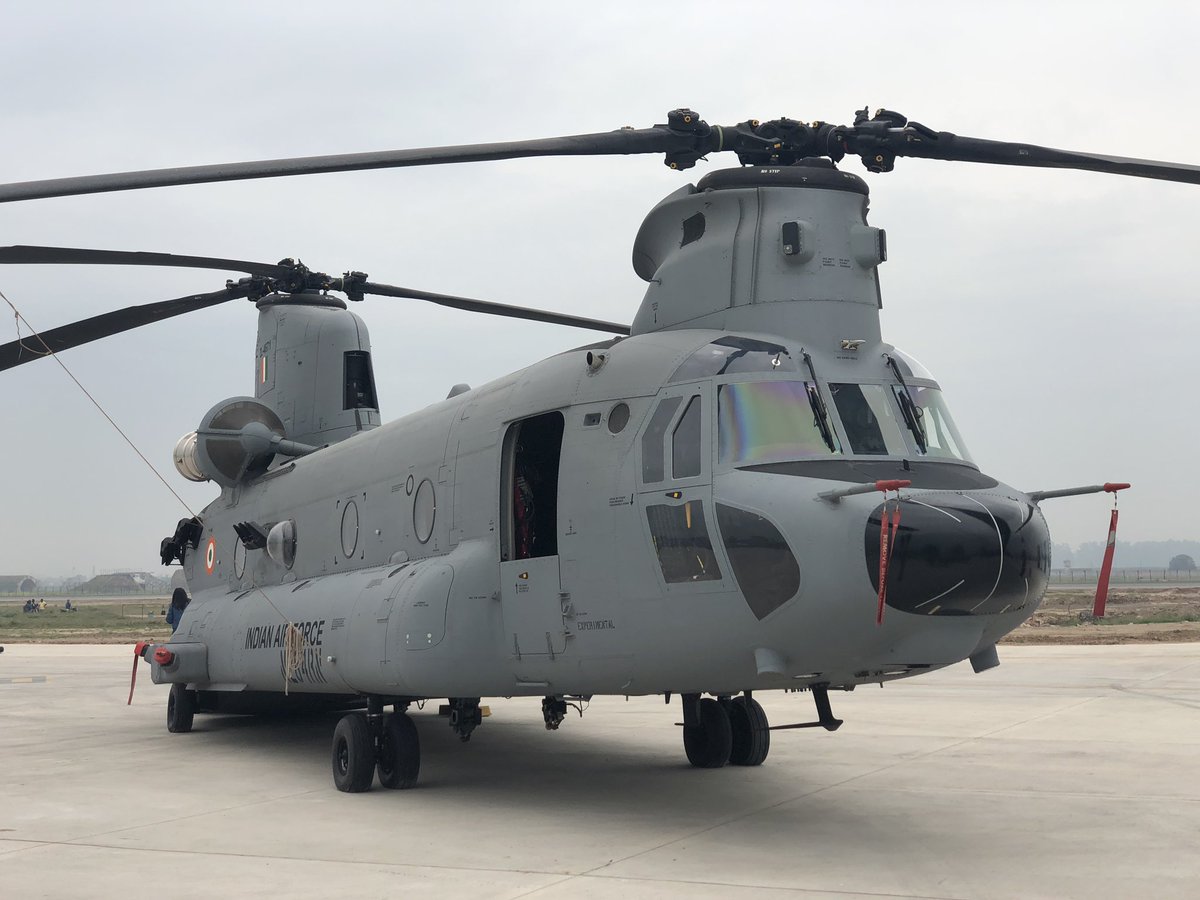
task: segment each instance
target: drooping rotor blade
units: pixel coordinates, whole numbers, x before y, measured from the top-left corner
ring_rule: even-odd
[[[291,274],[291,269],[285,266],[237,260],[146,252],[136,252],[18,245],[0,248],[0,264],[56,264],[123,265],[212,269],[223,271],[233,271],[276,278],[284,278]]]
[[[1064,150],[1034,145],[964,137],[946,132],[928,132],[924,129],[908,127],[888,136],[886,146],[877,148],[865,147],[866,154],[860,153],[869,169],[873,160],[868,158],[871,149],[890,150],[894,156],[899,156],[1029,167],[1062,168],[1156,179],[1182,183],[1200,184],[1200,166],[1152,160],[1111,156]],[[878,162],[887,161],[884,155]]]
[[[0,346],[0,371],[30,362],[48,354],[47,348],[57,353],[71,348],[148,324],[247,296],[251,288],[248,284],[236,284],[215,292],[191,295],[170,300],[129,307],[79,321],[40,333],[40,337],[31,335]]]
[[[428,301],[444,306],[468,311],[588,329],[626,335],[630,333],[629,325],[518,306],[427,292],[394,286],[369,282],[359,282],[345,288],[348,294],[365,294]]]
[[[623,129],[618,131],[522,141],[318,156],[172,168],[45,180],[0,185],[0,203],[43,198],[140,189],[144,188],[374,169],[406,167],[531,157],[634,154],[690,150],[695,145],[694,135],[663,125],[645,129]]]

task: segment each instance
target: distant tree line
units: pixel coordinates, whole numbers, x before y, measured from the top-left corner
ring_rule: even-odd
[[[1118,567],[1140,567],[1166,569],[1177,571],[1190,571],[1196,568],[1195,560],[1200,557],[1200,541],[1172,540],[1164,541],[1125,542],[1118,539],[1114,555],[1114,565]],[[1082,544],[1074,548],[1066,544],[1055,544],[1052,549],[1054,568],[1066,568],[1069,560],[1071,568],[1097,568],[1101,565],[1106,546],[1104,542],[1097,541]]]

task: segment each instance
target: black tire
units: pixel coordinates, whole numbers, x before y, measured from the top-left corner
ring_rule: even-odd
[[[770,750],[770,735],[768,719],[760,704],[752,698],[735,697],[729,705],[728,710],[732,731],[732,747],[729,762],[734,765],[753,766],[761,765],[765,760]]]
[[[688,760],[693,766],[701,768],[721,768],[729,761],[732,745],[732,731],[729,716],[724,707],[715,699],[705,698],[699,701],[700,724],[690,727],[684,726],[683,733],[685,750]]]
[[[189,691],[181,684],[176,683],[171,686],[167,707],[167,723],[168,731],[172,733],[186,733],[192,730],[196,706],[196,695],[194,691]]]
[[[409,716],[402,712],[395,713],[387,718],[376,764],[381,786],[388,789],[409,789],[416,785],[420,767],[420,750],[419,737],[415,725]]]
[[[337,789],[344,792],[364,792],[370,788],[374,777],[375,765],[374,741],[369,727],[364,716],[360,714],[350,714],[343,717],[336,726],[332,746],[332,771]]]

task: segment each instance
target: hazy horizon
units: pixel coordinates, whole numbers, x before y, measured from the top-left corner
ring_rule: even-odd
[[[1200,8],[1099,2],[1083,8],[1018,2],[1000,8],[951,3],[840,6],[698,3],[668,9],[649,4],[471,6],[469,12],[383,3],[355,4],[351,17],[305,2],[71,6],[17,1],[6,6],[15,27],[0,37],[7,140],[0,145],[0,182],[155,167],[551,136],[661,123],[669,109],[689,105],[714,124],[780,117],[848,122],[864,104],[894,108],[937,130],[1107,154],[1200,163],[1200,122],[1186,111],[1200,68],[1193,45]],[[1129,480],[1121,499],[1121,540],[1197,539],[1196,489],[1177,461],[1200,441],[1189,362],[1200,338],[1193,237],[1200,186],[1086,173],[900,159],[893,173],[870,176],[855,159],[840,164],[871,185],[870,223],[887,229],[889,260],[881,266],[883,336],[921,361],[938,379],[967,444],[983,471],[1026,491]],[[630,322],[646,287],[630,269],[630,248],[642,218],[664,195],[736,160],[716,157],[686,173],[670,172],[657,157],[528,160],[193,186],[0,205],[0,242],[200,254],[272,262],[290,254],[326,271],[363,270],[380,282]],[[101,571],[112,561],[156,572],[158,544],[188,512],[148,471],[51,360],[0,373],[0,572]],[[254,308],[237,301],[78,348],[61,357],[195,512],[215,498],[216,487],[185,482],[170,464],[173,445],[219,400],[252,392]],[[355,308],[370,326],[384,422],[444,398],[457,381],[478,385],[602,334],[463,313],[417,302],[372,300]],[[0,290],[41,330],[128,305],[218,289],[227,273],[83,266],[2,266]],[[1053,542],[1077,545],[1105,539],[1110,496],[1045,501]]]

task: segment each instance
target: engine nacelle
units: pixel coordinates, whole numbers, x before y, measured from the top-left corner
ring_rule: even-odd
[[[173,461],[178,472],[189,481],[198,482],[207,481],[211,479],[201,470],[196,456],[197,438],[197,432],[193,431],[182,436],[175,445],[173,453]]]

